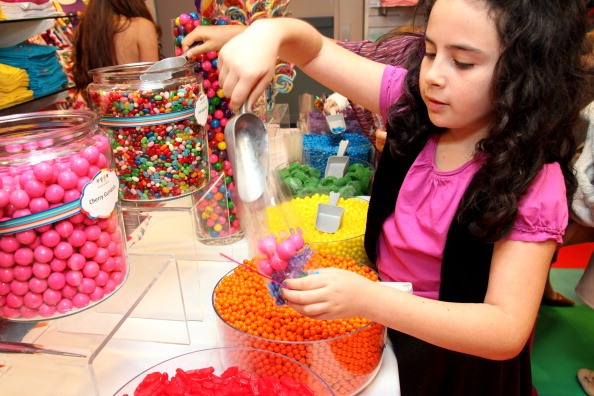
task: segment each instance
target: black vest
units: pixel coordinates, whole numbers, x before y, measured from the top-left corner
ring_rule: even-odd
[[[520,354],[513,359],[502,361],[494,361],[441,348],[405,334],[389,329],[389,334],[397,357],[402,396],[437,395],[467,395],[496,396],[532,395],[532,388],[529,342]],[[458,222],[456,214],[447,235],[441,270],[441,281],[439,300],[453,302],[482,303],[486,294],[490,266],[494,245],[471,235],[466,227]],[[407,173],[418,154],[402,157],[392,155],[387,143],[375,173],[367,220],[365,239],[365,248],[373,267],[377,259],[379,237],[382,225],[389,215],[393,213],[398,193]]]

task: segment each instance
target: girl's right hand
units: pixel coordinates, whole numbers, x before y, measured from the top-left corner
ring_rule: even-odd
[[[229,40],[243,32],[247,27],[243,25],[210,25],[206,26],[198,26],[181,41],[182,50],[188,58],[195,56],[199,54],[214,51],[219,51]],[[189,48],[196,42],[200,42],[204,42],[191,49]]]
[[[220,50],[218,59],[219,79],[225,97],[229,98],[229,105],[232,111],[237,111],[245,103],[249,109],[269,85],[273,78],[280,45],[282,41],[279,32],[280,26],[272,19],[256,20],[242,33],[232,39]]]

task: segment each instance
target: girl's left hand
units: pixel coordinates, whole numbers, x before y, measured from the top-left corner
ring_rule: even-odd
[[[334,268],[325,268],[318,270],[314,273],[302,278],[290,279],[285,280],[288,288],[283,289],[282,296],[290,306],[303,315],[319,320],[344,319],[356,316],[365,316],[365,290],[374,283],[364,277],[350,271]]]

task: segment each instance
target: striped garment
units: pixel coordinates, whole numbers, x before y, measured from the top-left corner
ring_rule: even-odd
[[[400,65],[405,66],[410,56],[414,53],[418,53],[419,43],[423,40],[421,36],[408,35],[396,35],[384,40],[372,41],[367,40],[355,42],[349,41],[337,41],[337,44],[348,50],[366,58],[389,65]],[[375,114],[351,101],[349,101],[355,115],[362,129],[375,146],[375,132],[377,129],[386,130],[385,123],[378,114]]]

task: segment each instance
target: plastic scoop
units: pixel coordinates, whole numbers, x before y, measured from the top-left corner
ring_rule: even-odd
[[[238,194],[240,199],[245,202],[252,202],[261,197],[265,189],[268,170],[268,136],[265,124],[258,116],[247,111],[245,103],[239,114],[230,119],[225,128],[224,134],[227,147],[227,154],[233,169]]]
[[[344,155],[347,149],[349,142],[348,140],[342,140],[339,145],[337,155],[335,156],[331,156],[328,158],[325,170],[325,177],[333,176],[338,178],[343,177],[348,167],[350,162],[349,157]]]
[[[329,197],[328,204],[319,203],[317,212],[315,225],[317,230],[327,233],[334,233],[339,229],[344,212],[344,208],[337,205],[341,193],[335,192],[330,192]]]
[[[187,61],[187,52],[179,56],[165,58],[156,62],[146,69],[144,73],[140,75],[140,80],[144,82],[149,82],[165,80],[171,78],[173,72],[167,70],[177,69],[186,65]],[[190,46],[190,48],[203,44],[203,41],[197,41]],[[163,74],[158,72],[163,71]]]
[[[327,115],[326,118],[330,131],[334,134],[338,134],[342,133],[346,131],[346,124],[344,116],[342,113],[339,113],[335,114]]]

